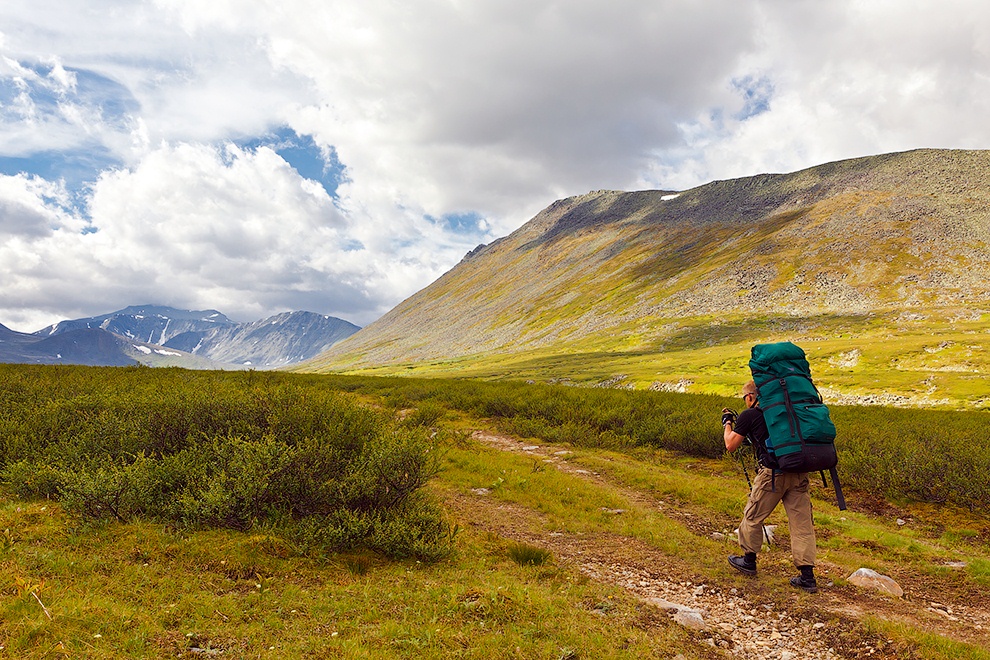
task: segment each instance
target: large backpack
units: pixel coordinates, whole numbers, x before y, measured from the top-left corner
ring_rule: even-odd
[[[803,472],[820,471],[825,481],[824,470],[830,471],[840,510],[846,509],[836,469],[838,459],[834,444],[836,429],[820,394],[811,379],[810,367],[803,350],[792,342],[753,345],[749,366],[755,383],[759,391],[759,400],[770,435],[766,443],[768,451],[782,472]]]

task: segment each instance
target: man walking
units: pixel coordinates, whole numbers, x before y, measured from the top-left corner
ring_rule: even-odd
[[[746,407],[737,417],[728,409],[723,410],[724,443],[728,452],[736,452],[748,437],[755,449],[759,465],[739,528],[738,540],[744,555],[730,555],[728,562],[736,569],[748,575],[757,575],[756,557],[763,544],[763,523],[779,503],[783,504],[788,520],[792,557],[801,574],[791,579],[791,584],[810,593],[818,591],[814,571],[816,552],[816,543],[807,473],[787,473],[777,470],[776,461],[767,449],[766,444],[769,434],[762,409],[758,405],[758,389],[753,381],[748,381],[742,391]]]

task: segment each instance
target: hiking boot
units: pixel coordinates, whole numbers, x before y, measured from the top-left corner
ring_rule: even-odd
[[[747,553],[745,556],[733,555],[729,556],[728,559],[729,564],[734,568],[747,575],[756,575],[757,571],[755,554],[751,553]]]
[[[817,583],[813,571],[813,567],[803,566],[798,568],[801,570],[801,575],[790,579],[790,584],[795,587],[802,589],[809,593],[817,593]]]

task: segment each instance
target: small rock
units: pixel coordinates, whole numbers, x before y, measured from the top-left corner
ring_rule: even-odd
[[[860,587],[869,588],[897,597],[903,596],[903,589],[891,578],[866,568],[860,568],[848,577],[849,582]]]
[[[673,615],[673,620],[680,625],[697,630],[707,630],[707,625],[700,613],[695,610],[685,608],[681,608]]]
[[[647,598],[645,600],[668,612],[673,612],[673,620],[679,624],[697,630],[707,630],[708,627],[700,612],[691,608],[675,603],[670,602],[659,598]]]
[[[907,522],[903,519],[899,518],[896,520],[896,524],[899,526],[903,526],[907,524]]]
[[[725,535],[723,533],[719,532],[715,532],[710,535],[713,540],[720,541],[725,539]]]
[[[657,606],[657,607],[666,611],[675,611],[679,610],[683,606],[658,598],[647,598],[646,601],[651,603]]]

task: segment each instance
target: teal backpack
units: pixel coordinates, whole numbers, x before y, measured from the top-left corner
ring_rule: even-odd
[[[759,391],[759,400],[770,435],[766,443],[769,454],[776,460],[779,470],[783,472],[807,472],[820,471],[824,482],[826,469],[830,472],[840,510],[846,509],[836,469],[838,460],[835,445],[836,429],[821,396],[811,378],[810,367],[803,350],[791,342],[753,345],[749,366],[755,383]]]

